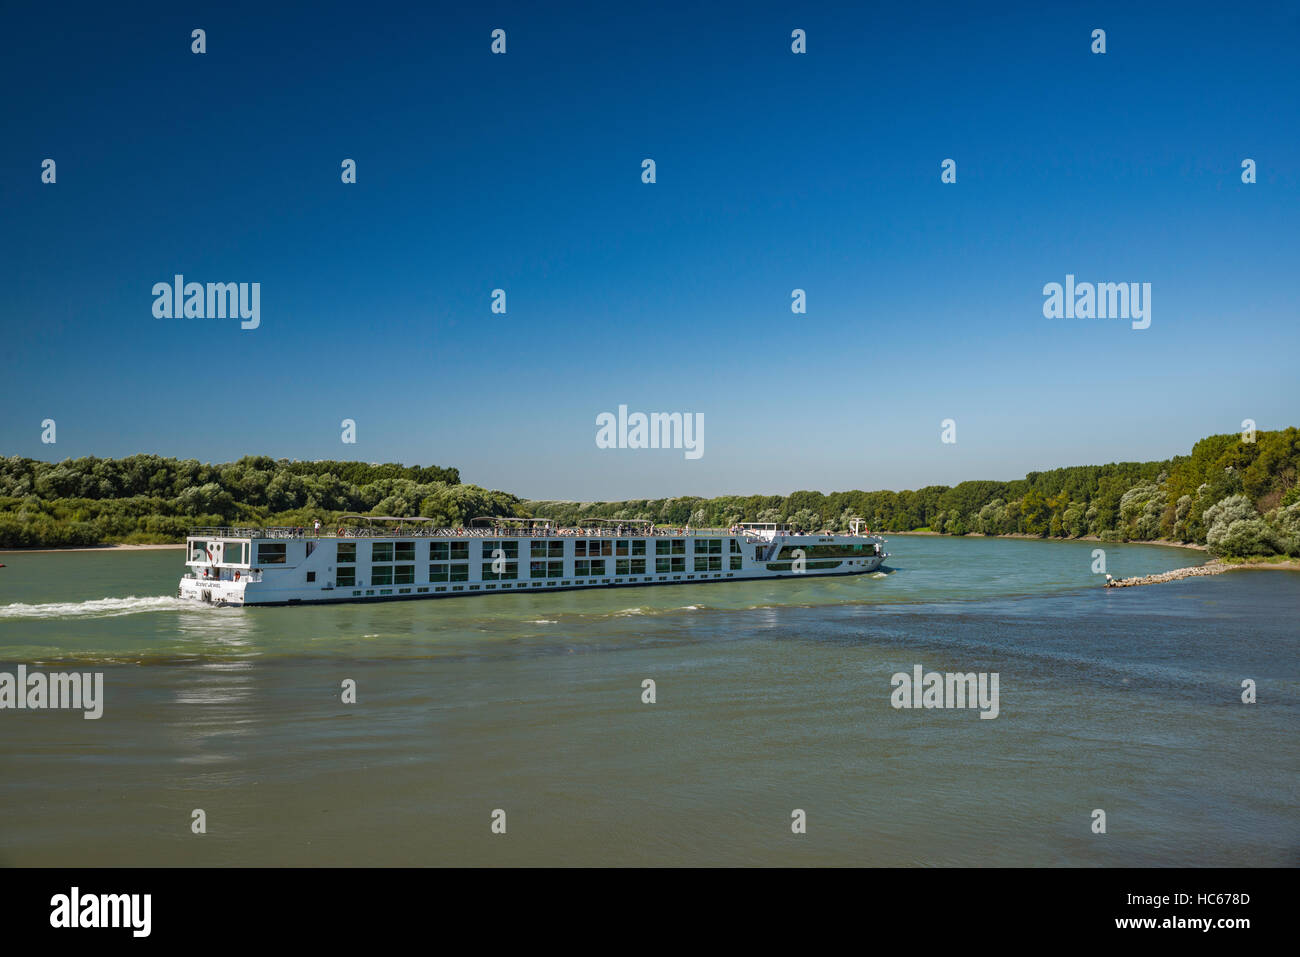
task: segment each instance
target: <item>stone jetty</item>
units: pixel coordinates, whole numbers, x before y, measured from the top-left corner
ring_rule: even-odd
[[[1212,561],[1203,565],[1177,569],[1162,573],[1122,579],[1115,579],[1108,575],[1104,587],[1111,588],[1119,588],[1167,582],[1185,578],[1220,574],[1229,570],[1232,566],[1216,561]]]

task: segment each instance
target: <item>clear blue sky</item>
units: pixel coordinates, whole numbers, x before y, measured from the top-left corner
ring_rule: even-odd
[[[1251,417],[1265,430],[1300,423],[1300,52],[1296,4],[1212,5],[847,5],[811,13],[803,6],[461,4],[304,6],[165,4],[58,8],[10,4],[0,34],[0,326],[0,452],[50,459],[149,452],[223,462],[246,454],[456,465],[465,480],[535,498],[598,498],[914,487],[1070,465],[1167,457]],[[1142,332],[1121,321],[1044,319],[1042,286],[1070,273],[1082,280],[1151,282],[1152,325]],[[179,272],[191,280],[261,282],[261,328],[243,332],[235,320],[155,319],[151,287]],[[705,454],[597,449],[595,416],[618,407],[705,414]],[[357,420],[358,444],[341,444],[341,419]],[[358,161],[358,184],[340,183],[342,159]],[[790,313],[793,288],[807,289],[808,314]],[[57,420],[57,445],[40,444],[42,419]],[[488,52],[495,27],[507,30],[507,55]],[[807,30],[809,53],[790,53],[793,28]],[[207,54],[190,53],[192,28],[207,30]],[[43,158],[57,160],[57,184],[39,182]],[[940,443],[942,419],[957,420],[957,444]],[[1091,30],[1107,30],[1107,54],[1091,54]],[[1241,184],[1241,160],[1258,162],[1257,184]],[[507,315],[489,311],[495,287],[507,290]],[[944,158],[957,160],[957,184],[939,182]],[[657,161],[658,183],[641,183],[643,158]]]

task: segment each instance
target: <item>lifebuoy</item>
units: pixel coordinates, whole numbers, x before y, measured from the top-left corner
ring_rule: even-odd
[[[236,570],[234,577],[234,578],[237,582],[240,578],[240,572]]]
[[[339,537],[344,537],[344,529],[343,527],[339,527],[337,531],[338,538]]]

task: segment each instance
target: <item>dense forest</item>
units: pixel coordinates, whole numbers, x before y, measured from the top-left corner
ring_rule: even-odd
[[[52,547],[116,542],[133,543],[182,541],[189,527],[210,525],[309,525],[317,518],[329,524],[343,514],[424,515],[448,525],[461,524],[478,515],[520,515],[520,501],[511,495],[462,484],[457,469],[332,461],[298,462],[256,456],[217,466],[144,454],[121,459],[80,458],[55,464],[17,457],[0,458],[0,547]]]
[[[1300,431],[1257,432],[1252,443],[1237,434],[1212,436],[1197,443],[1189,455],[1158,462],[1079,466],[1034,473],[1015,481],[966,481],[953,487],[931,486],[912,491],[836,492],[797,491],[787,496],[729,496],[582,503],[526,500],[523,506],[533,514],[578,524],[593,516],[646,519],[676,525],[727,527],[738,521],[789,522],[802,530],[846,529],[851,518],[861,516],[872,530],[906,531],[927,530],[950,535],[983,534],[1067,538],[1095,537],[1105,541],[1154,540],[1207,544],[1212,551],[1225,556],[1300,555]]]
[[[1013,482],[973,481],[908,491],[795,492],[787,496],[682,497],[618,502],[523,501],[507,493],[461,484],[457,469],[332,461],[300,462],[257,456],[218,466],[141,454],[122,459],[81,458],[52,464],[18,457],[0,459],[0,547],[43,547],[122,542],[172,542],[182,540],[189,527],[209,525],[309,525],[318,518],[329,527],[344,513],[429,517],[442,524],[459,525],[478,515],[535,516],[581,525],[596,517],[646,519],[670,525],[725,528],[739,521],[789,522],[803,530],[842,529],[859,516],[874,530],[1072,538],[1095,537],[1103,541],[1154,540],[1201,543],[1223,556],[1300,555],[1300,431],[1257,432],[1252,443],[1235,434],[1212,436],[1197,443],[1189,455],[1158,462],[1080,466],[1033,473]]]

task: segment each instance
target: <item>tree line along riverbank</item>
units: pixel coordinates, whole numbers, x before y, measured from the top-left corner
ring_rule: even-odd
[[[788,495],[737,495],[586,502],[531,500],[461,482],[457,468],[334,461],[299,462],[256,455],[217,465],[143,454],[120,459],[82,458],[53,463],[18,457],[0,458],[0,549],[179,542],[191,526],[336,524],[347,513],[429,518],[448,527],[467,523],[476,516],[538,517],[581,526],[596,518],[640,519],[678,526],[728,527],[740,521],[787,522],[802,530],[844,530],[858,516],[874,529],[1119,542],[1140,541],[1200,545],[1223,557],[1300,556],[1300,432],[1292,426],[1284,430],[1210,436],[1196,443],[1188,454],[1161,461],[1071,467],[1031,473],[1011,482],[980,480],[901,491],[794,492]]]
[[[906,532],[1193,545],[1227,557],[1300,555],[1300,431],[1291,427],[1277,431],[1210,436],[1196,443],[1189,454],[1162,461],[1070,467],[1028,474],[1024,479],[1005,482],[978,480],[906,491],[795,492],[787,496],[684,497],[603,502],[524,501],[524,506],[536,515],[578,525],[594,515],[642,519],[701,527],[728,527],[736,521],[789,522],[801,529],[845,529],[851,517],[863,517],[870,528]]]

